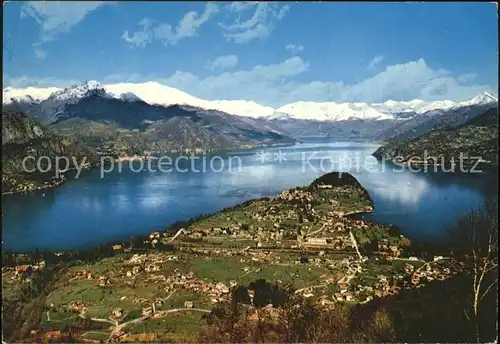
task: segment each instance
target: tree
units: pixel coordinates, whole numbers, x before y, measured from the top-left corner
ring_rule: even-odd
[[[472,286],[472,300],[473,318],[476,334],[476,339],[479,344],[481,338],[480,319],[482,300],[491,292],[496,290],[495,286],[498,284],[498,199],[495,197],[491,197],[486,200],[484,207],[473,210],[468,214],[458,221],[457,225],[451,233],[453,237],[462,249],[469,253],[466,257],[466,261],[471,272],[473,281]]]
[[[256,307],[263,307],[271,303],[275,308],[281,306],[287,302],[289,298],[292,293],[292,289],[288,286],[282,288],[277,284],[273,284],[268,282],[264,279],[259,279],[249,284],[250,289],[254,290],[254,294],[253,303]]]
[[[250,297],[248,291],[248,289],[244,286],[240,285],[233,290],[231,300],[233,300],[238,303],[250,304]]]

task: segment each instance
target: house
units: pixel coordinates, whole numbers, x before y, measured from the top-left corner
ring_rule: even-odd
[[[153,314],[153,308],[151,307],[145,307],[144,309],[143,307],[142,314],[144,316],[149,316]]]
[[[122,330],[119,331],[113,334],[112,338],[115,339],[116,339],[123,336],[124,334],[125,336],[125,332]]]
[[[91,280],[93,277],[91,272],[87,272],[86,274],[86,278],[89,280]]]
[[[335,303],[327,299],[321,299],[320,303],[322,306],[326,306],[334,304]]]
[[[83,302],[81,301],[73,301],[69,304],[68,309],[71,312],[81,313],[85,308],[85,306]]]
[[[230,291],[229,287],[225,286],[227,285],[222,285],[219,289],[218,287],[219,291],[223,294],[227,294],[231,292]]]
[[[194,308],[194,304],[193,301],[185,301],[184,304],[184,308]]]
[[[109,280],[104,276],[99,276],[99,278],[97,282],[97,285],[100,287],[105,287],[110,284]]]
[[[405,263],[405,272],[409,274],[413,272],[414,270],[414,266],[410,264]]]
[[[33,272],[33,269],[31,265],[23,265],[19,266],[16,266],[15,271],[15,277],[22,277],[22,278],[31,276]]]
[[[127,278],[128,277],[132,277],[132,271],[128,270],[126,273]]]
[[[57,330],[59,331],[50,331],[45,333],[44,335],[47,340],[50,339],[56,339],[60,337],[61,335],[61,331]]]
[[[334,294],[334,299],[337,301],[342,302],[340,301],[344,301],[344,299],[342,295],[343,294],[337,293]]]
[[[325,238],[321,238],[309,237],[306,242],[307,244],[314,245],[327,245],[327,239]]]
[[[348,284],[346,283],[338,283],[338,287],[339,287],[341,293],[344,293],[348,291]]]
[[[383,275],[380,275],[379,278],[379,282],[382,283],[387,283],[387,277]]]
[[[119,308],[114,308],[112,312],[112,316],[116,318],[121,318],[123,315],[123,309]]]
[[[433,261],[438,261],[444,259],[443,256],[434,256]]]
[[[393,256],[395,257],[399,257],[401,253],[401,250],[396,246],[391,246],[389,247],[392,252]]]
[[[118,244],[117,245],[113,245],[112,248],[114,251],[117,251],[122,249],[122,245]]]
[[[248,320],[253,321],[258,321],[259,317],[258,315],[258,311],[256,310],[252,315],[248,317]]]
[[[348,301],[354,301],[354,295],[350,292],[345,292],[344,295],[345,300]]]
[[[250,298],[251,303],[253,304],[254,294],[255,296],[255,291],[251,289],[248,289],[248,294]]]
[[[138,298],[133,301],[134,304],[143,303],[148,303],[149,301],[148,299],[144,298]]]
[[[149,236],[150,239],[159,239],[161,235],[160,232],[152,232]]]

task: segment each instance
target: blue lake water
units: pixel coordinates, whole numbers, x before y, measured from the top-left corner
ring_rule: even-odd
[[[206,172],[195,172],[203,169],[203,162],[198,159],[193,168],[188,160],[179,162],[182,171],[151,172],[144,168],[142,172],[134,173],[125,162],[121,173],[116,169],[100,178],[101,171],[97,169],[85,172],[80,178],[70,181],[55,189],[21,195],[2,196],[2,215],[3,249],[18,251],[37,249],[61,250],[86,247],[166,228],[171,223],[234,205],[253,198],[275,195],[284,189],[308,184],[320,175],[332,171],[350,171],[368,191],[374,203],[375,212],[364,217],[381,223],[397,225],[411,239],[432,242],[446,239],[446,227],[453,225],[459,217],[472,208],[481,205],[492,179],[483,175],[460,175],[448,173],[415,173],[379,163],[371,155],[378,146],[371,143],[328,140],[308,140],[290,147],[227,152],[222,159],[206,157]],[[212,160],[214,171],[209,167]],[[133,167],[139,168],[139,161]]]

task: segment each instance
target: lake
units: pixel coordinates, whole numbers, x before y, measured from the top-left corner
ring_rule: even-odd
[[[211,213],[253,198],[275,195],[284,189],[308,184],[320,175],[332,171],[350,171],[368,191],[374,203],[374,213],[364,216],[371,220],[400,227],[403,233],[411,239],[425,242],[446,241],[446,228],[454,224],[461,215],[483,203],[486,192],[491,186],[492,177],[474,174],[464,174],[412,172],[381,163],[371,156],[378,146],[372,143],[321,139],[304,139],[302,143],[287,147],[225,152],[222,157],[178,161],[180,171],[171,171],[164,165],[163,172],[159,171],[154,160],[150,167],[134,173],[126,161],[120,173],[117,168],[101,177],[101,171],[97,169],[84,172],[79,178],[69,181],[58,188],[21,195],[2,196],[2,213],[3,249],[18,251],[37,249],[61,250],[87,247],[164,229],[171,223],[205,213]],[[131,166],[138,171],[140,161]]]

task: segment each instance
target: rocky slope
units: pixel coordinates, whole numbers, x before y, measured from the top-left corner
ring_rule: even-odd
[[[68,166],[61,159],[60,170],[71,169],[75,168],[75,161],[80,166],[84,161],[90,166],[98,164],[98,157],[96,153],[74,140],[57,135],[34,120],[21,113],[2,112],[2,193],[24,192],[57,185],[64,180],[64,176],[56,174],[55,163],[57,157],[67,157],[71,160]],[[41,172],[36,165],[36,161],[40,161],[41,170],[46,172]]]
[[[472,158],[464,162],[464,166],[469,166],[474,164],[481,157],[481,167],[498,167],[498,108],[490,109],[462,124],[457,126],[452,126],[435,129],[421,136],[403,141],[394,141],[386,145],[379,148],[373,155],[377,158],[383,160],[392,160],[399,159],[400,162],[411,164],[417,164],[432,163],[432,159],[425,159],[425,157],[434,157],[438,158],[438,162],[448,166],[453,161],[458,164],[461,153]]]

